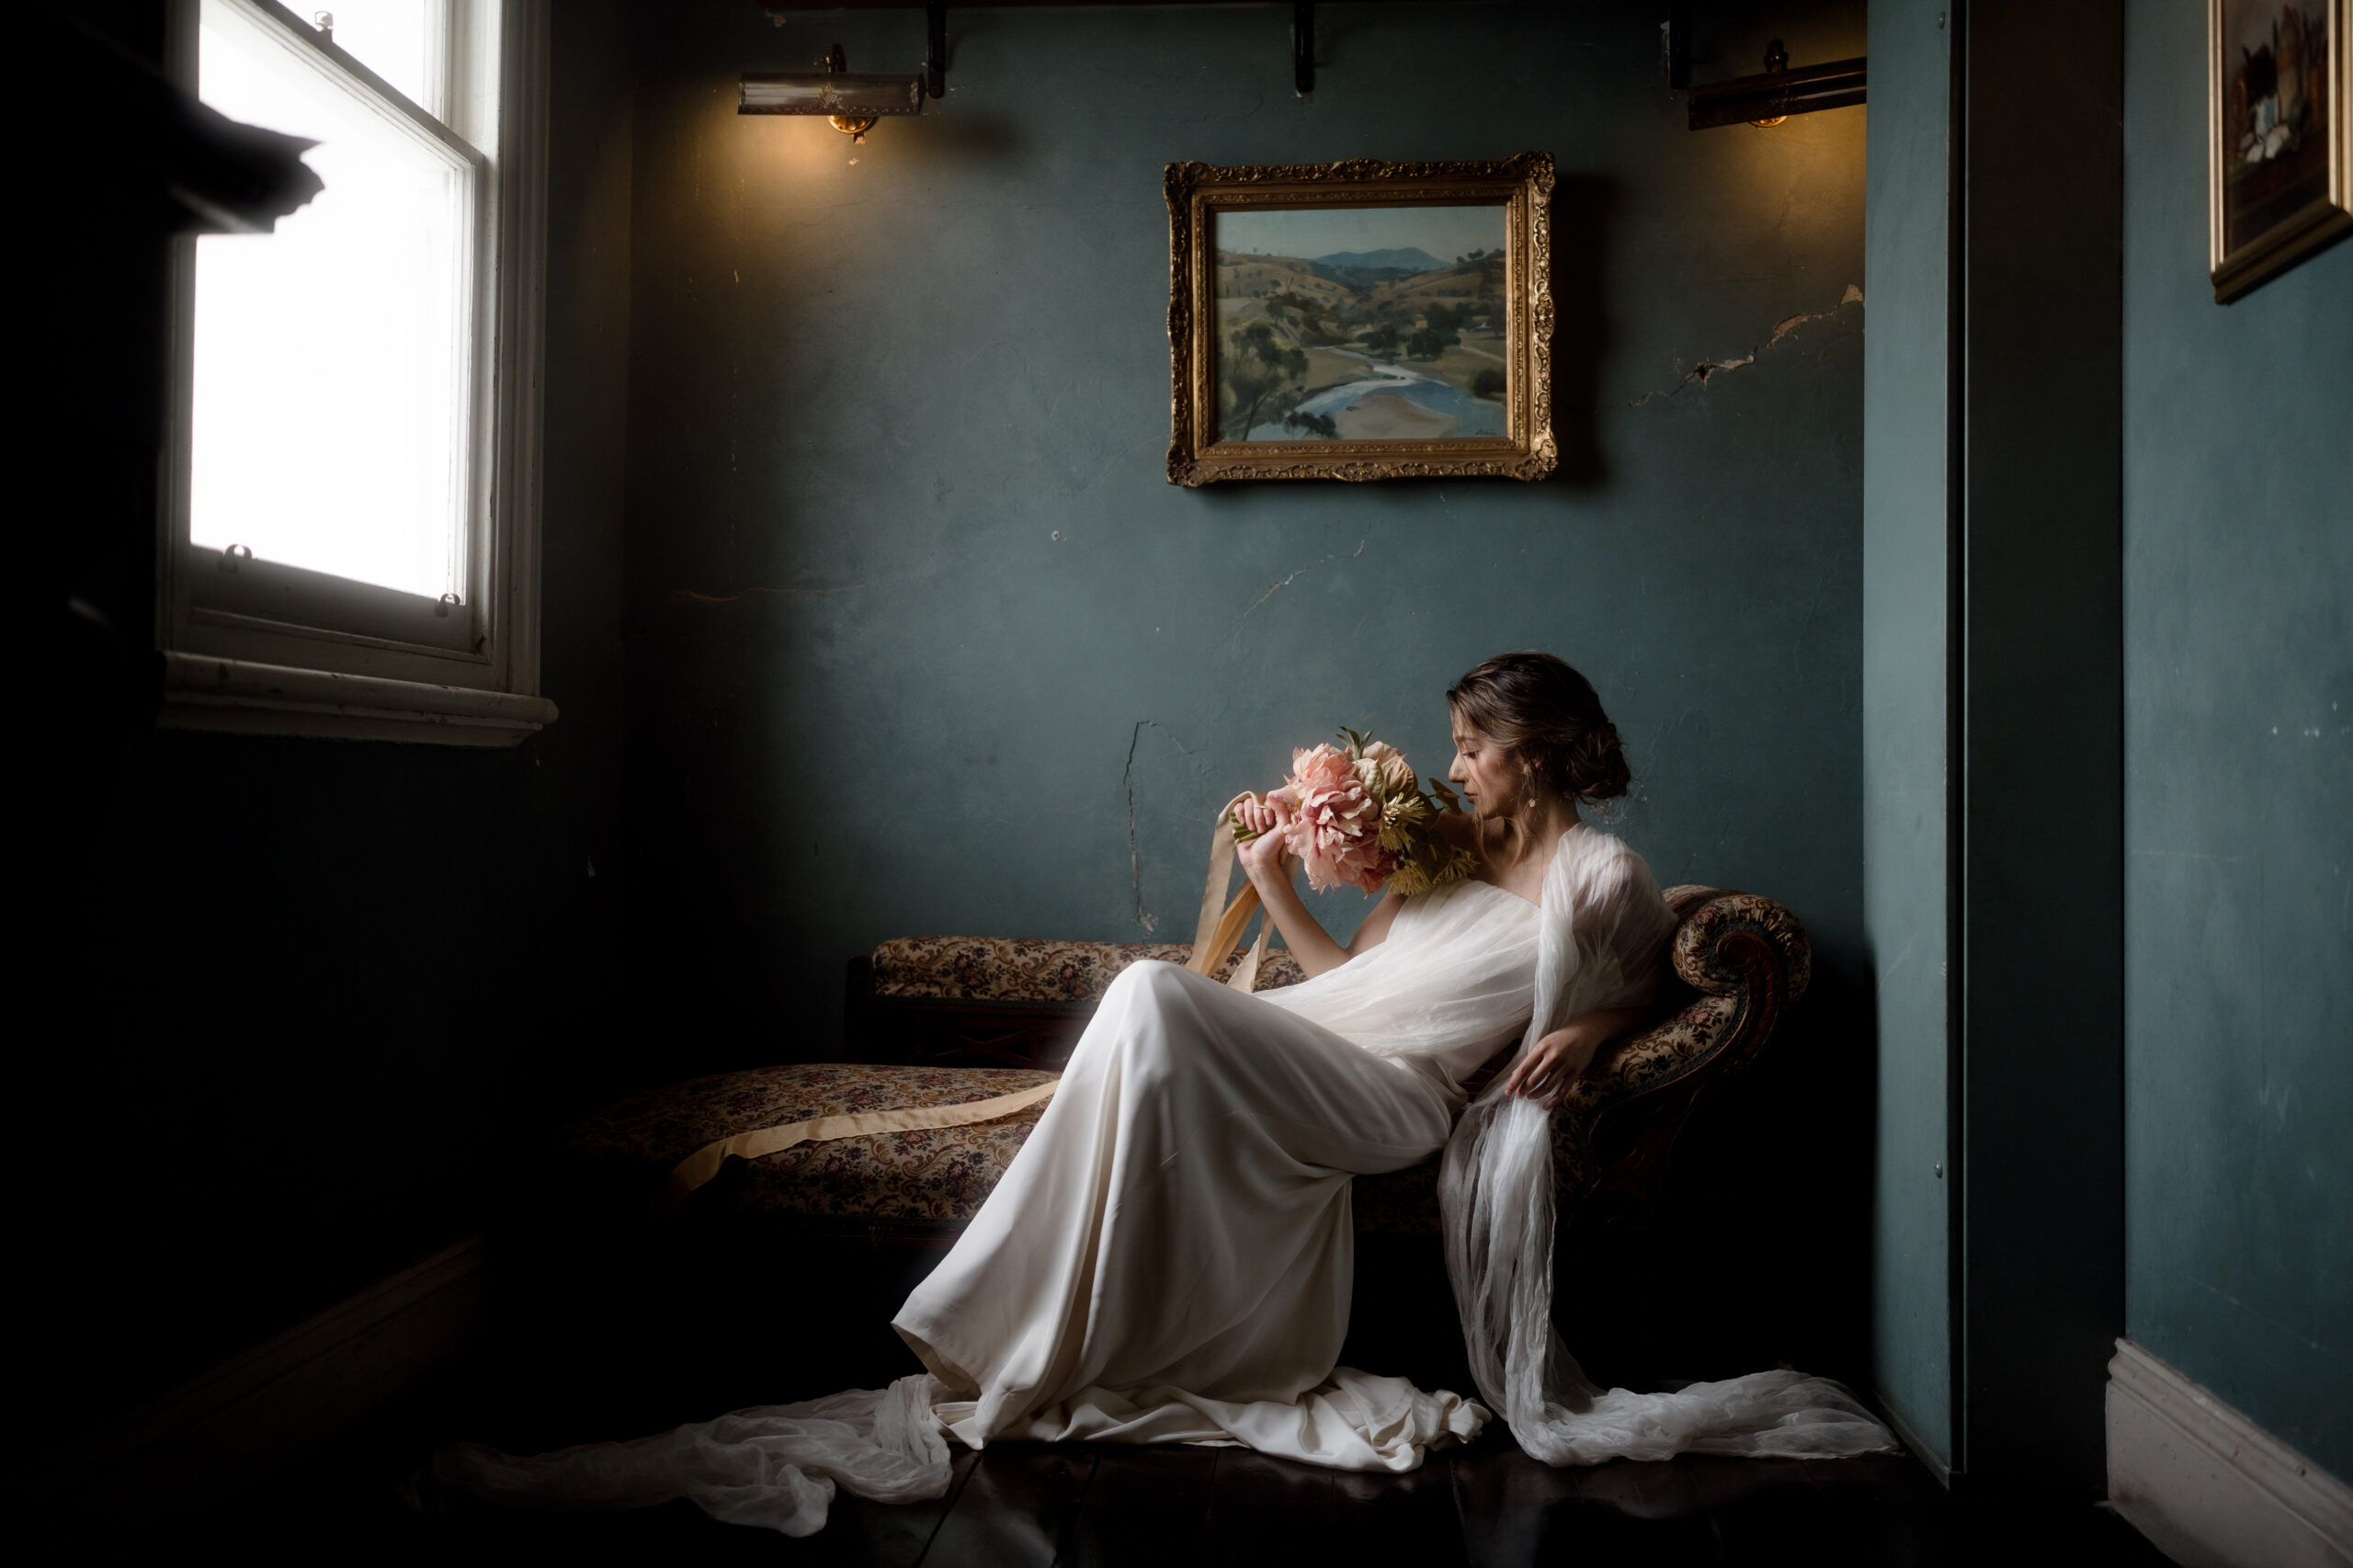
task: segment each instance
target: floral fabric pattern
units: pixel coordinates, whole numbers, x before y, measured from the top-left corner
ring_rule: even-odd
[[[819,1117],[966,1102],[1016,1093],[1057,1076],[1036,1070],[801,1064],[745,1071],[694,1080],[630,1096],[574,1128],[567,1143],[575,1160],[609,1176],[626,1173],[632,1187],[652,1195],[676,1163],[704,1145],[739,1133]],[[962,1222],[970,1219],[1003,1174],[1044,1108],[1043,1102],[990,1122],[804,1143],[748,1163],[712,1185],[728,1206],[882,1224]]]
[[[918,937],[886,941],[873,951],[874,994],[878,997],[1064,1003],[1088,1003],[1097,1000],[1119,972],[1145,959],[1184,965],[1192,956],[1189,945],[1063,941],[1031,938]],[[1263,961],[1256,990],[1301,983],[1305,977],[1293,954],[1277,948]],[[1226,979],[1240,962],[1244,949],[1238,949],[1214,970],[1212,978]]]

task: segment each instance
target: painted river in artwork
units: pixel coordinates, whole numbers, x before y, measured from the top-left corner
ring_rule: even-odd
[[[1315,393],[1298,404],[1298,412],[1343,420],[1343,438],[1420,438],[1497,437],[1504,435],[1505,405],[1501,401],[1478,397],[1447,381],[1396,364],[1350,353],[1364,361],[1372,378],[1344,383]],[[1254,441],[1291,441],[1301,439],[1301,432],[1277,422],[1256,425],[1245,438]]]

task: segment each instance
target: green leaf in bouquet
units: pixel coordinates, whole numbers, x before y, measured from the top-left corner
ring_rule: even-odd
[[[1460,813],[1462,810],[1460,796],[1437,776],[1430,776],[1431,793],[1440,804],[1442,809],[1449,812]]]

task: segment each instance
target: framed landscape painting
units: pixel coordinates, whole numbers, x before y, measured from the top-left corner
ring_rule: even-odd
[[[2348,139],[2347,0],[2209,0],[2210,231],[2211,279],[2218,302],[2231,301],[2353,229],[2353,139]]]
[[[1172,230],[1170,329],[1173,377],[1169,481],[1185,485],[1248,479],[1483,476],[1541,479],[1558,460],[1550,421],[1550,155],[1526,153],[1494,162],[1241,166],[1171,164],[1165,177]]]

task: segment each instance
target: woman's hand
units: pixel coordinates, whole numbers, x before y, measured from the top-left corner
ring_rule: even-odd
[[[1514,1066],[1506,1081],[1505,1092],[1528,1098],[1546,1109],[1552,1108],[1589,1066],[1604,1039],[1579,1026],[1581,1019],[1542,1037]]]
[[[1251,796],[1235,808],[1234,816],[1244,830],[1259,835],[1239,845],[1237,852],[1246,875],[1263,887],[1269,880],[1288,884],[1293,858],[1288,853],[1283,836],[1278,830],[1291,821],[1291,807],[1279,795],[1268,800]]]
[[[1294,808],[1285,791],[1279,790],[1267,797],[1246,796],[1233,811],[1238,829],[1257,835],[1238,845],[1238,857],[1267,913],[1308,976],[1314,977],[1347,961],[1349,956],[1306,910],[1292,879],[1297,858],[1289,854],[1280,829],[1293,819]]]
[[[1643,1008],[1615,1008],[1586,1013],[1571,1019],[1565,1026],[1543,1037],[1513,1068],[1506,1083],[1506,1091],[1529,1099],[1550,1110],[1588,1069],[1599,1049],[1616,1037],[1641,1025],[1648,1015]]]

